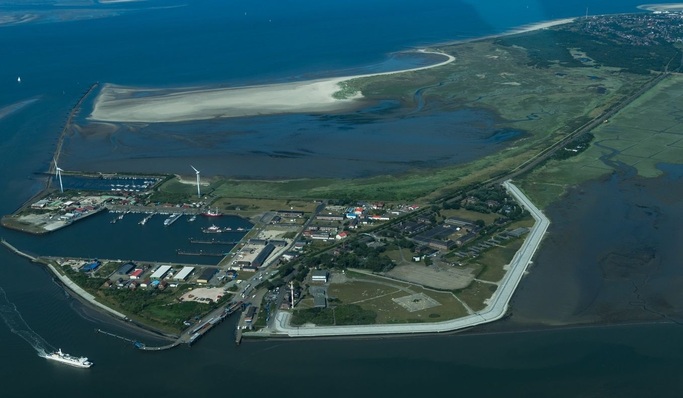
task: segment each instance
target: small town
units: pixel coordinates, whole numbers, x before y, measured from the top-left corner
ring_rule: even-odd
[[[504,266],[520,246],[533,222],[526,211],[501,187],[481,188],[439,205],[338,200],[231,204],[234,199],[201,195],[193,200],[191,194],[179,203],[154,201],[171,176],[131,177],[132,184],[119,184],[117,179],[72,176],[79,184],[96,189],[65,189],[59,175],[57,186],[2,219],[3,226],[35,234],[54,233],[96,216],[106,224],[136,223],[126,228],[152,228],[155,222],[164,230],[179,228],[198,230],[201,234],[188,237],[191,249],[175,249],[182,262],[68,257],[40,255],[33,258],[48,265],[63,278],[86,292],[85,296],[127,321],[155,331],[180,343],[192,343],[230,313],[244,309],[236,333],[236,342],[249,333],[268,334],[275,330],[275,313],[283,310],[293,315],[292,325],[333,325],[420,322],[458,318],[482,309],[505,274]]]

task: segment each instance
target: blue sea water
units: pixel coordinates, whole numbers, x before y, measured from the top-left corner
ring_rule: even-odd
[[[468,336],[457,335],[391,339],[256,342],[233,348],[231,324],[218,328],[193,348],[151,355],[134,351],[119,341],[92,332],[97,327],[129,335],[133,333],[68,297],[45,270],[0,249],[0,283],[10,304],[0,301],[7,329],[0,324],[0,394],[4,397],[64,395],[79,396],[138,396],[156,393],[172,396],[192,394],[310,396],[384,395],[413,396],[424,393],[529,396],[681,396],[680,373],[683,354],[678,325],[649,325]],[[0,2],[0,14],[34,12],[41,14],[35,22],[0,27],[0,123],[0,212],[9,214],[40,189],[67,113],[93,81],[152,87],[250,84],[344,74],[350,70],[379,70],[402,66],[390,54],[415,47],[501,33],[522,25],[559,18],[600,13],[636,12],[637,1],[474,0],[378,1],[243,0],[239,1],[200,0],[191,2],[156,1],[103,4],[87,2],[32,2],[30,7],[18,2]],[[84,232],[39,239],[2,229],[1,236],[34,253],[75,244],[102,257],[104,239],[110,239],[114,247],[126,248],[126,233],[101,232],[90,235],[83,223]],[[98,364],[88,372],[61,367],[41,359],[23,337],[34,333],[71,353],[90,355]],[[19,322],[10,324],[18,312],[31,330]],[[95,230],[105,227],[94,218]]]

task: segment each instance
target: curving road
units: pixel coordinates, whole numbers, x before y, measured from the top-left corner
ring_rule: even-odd
[[[448,332],[471,327],[501,319],[506,314],[508,305],[534,254],[539,247],[550,223],[548,219],[517,187],[508,180],[502,184],[515,199],[528,211],[536,221],[529,233],[522,246],[513,258],[509,266],[509,270],[501,281],[498,289],[491,298],[487,307],[483,310],[468,316],[448,321],[431,323],[415,324],[385,324],[350,326],[322,326],[300,327],[290,326],[289,321],[291,314],[282,310],[277,313],[271,334],[276,335],[285,335],[291,337],[309,337],[359,335],[406,334]]]

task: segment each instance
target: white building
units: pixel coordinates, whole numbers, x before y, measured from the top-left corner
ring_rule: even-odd
[[[171,266],[167,265],[162,265],[152,274],[150,278],[153,279],[161,279],[171,270]]]
[[[194,267],[187,266],[182,268],[182,270],[177,273],[173,279],[177,281],[183,281],[194,271],[195,267]]]

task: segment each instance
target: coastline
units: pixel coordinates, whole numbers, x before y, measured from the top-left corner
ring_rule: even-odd
[[[141,89],[105,84],[95,100],[89,119],[100,122],[139,122],[144,123],[177,122],[288,113],[337,111],[351,106],[364,97],[358,92],[339,95],[343,90],[342,83],[355,79],[419,71],[439,67],[455,61],[455,57],[441,52],[424,49],[419,49],[414,52],[446,56],[446,60],[430,65],[402,70],[286,83],[222,88],[156,89]]]
[[[455,57],[440,51],[418,48],[414,52],[442,55],[446,57],[445,61],[426,66],[394,71],[336,77],[286,83],[219,88],[150,89],[105,84],[95,100],[92,111],[87,119],[100,122],[133,122],[146,123],[179,122],[288,113],[319,112],[339,111],[352,106],[364,97],[360,92],[344,93],[343,83],[356,79],[419,71],[439,67],[455,61]],[[463,40],[431,44],[430,48],[457,44],[531,32],[573,22],[577,18],[564,18],[525,25],[499,34]]]
[[[550,220],[508,179],[502,184],[532,216],[536,222],[521,247],[508,265],[508,270],[500,283],[499,288],[489,300],[485,309],[464,317],[442,322],[407,324],[394,324],[343,326],[324,326],[296,327],[290,325],[291,314],[283,311],[278,311],[275,317],[274,332],[255,332],[253,336],[266,337],[270,336],[279,337],[320,337],[343,336],[381,335],[404,334],[449,333],[496,321],[506,316],[510,301],[516,289],[530,264],[541,243],[550,224]]]
[[[652,4],[646,4],[640,5],[636,8],[643,10],[654,12],[660,12],[679,11],[683,11],[683,3],[656,3]]]
[[[500,33],[458,40],[447,41],[434,43],[430,45],[431,48],[445,46],[455,45],[480,41],[508,36],[519,34],[528,33],[557,26],[574,22],[581,17],[573,17],[569,18],[565,18],[545,21],[523,25]]]
[[[34,263],[41,264],[45,266],[56,278],[59,284],[67,291],[72,293],[72,297],[81,303],[95,310],[101,314],[109,316],[120,324],[134,332],[139,333],[146,333],[157,338],[175,341],[176,337],[168,334],[149,326],[135,321],[129,318],[124,314],[102,303],[98,302],[94,296],[83,289],[65,275],[63,275],[52,265],[39,258],[23,252],[2,238],[0,243],[13,253]]]

